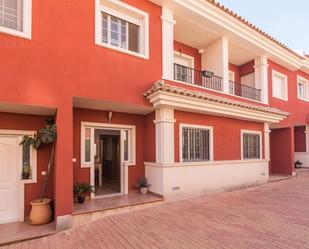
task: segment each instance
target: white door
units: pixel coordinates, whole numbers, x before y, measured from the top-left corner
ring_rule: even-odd
[[[19,152],[20,150],[19,141],[19,137],[9,136],[4,136],[0,135],[0,195],[1,199],[0,204],[0,224],[19,220],[19,194],[18,171],[18,163],[20,160]]]

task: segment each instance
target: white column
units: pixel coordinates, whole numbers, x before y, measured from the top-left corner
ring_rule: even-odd
[[[226,93],[230,92],[229,91],[229,55],[228,57],[229,51],[228,52],[229,47],[228,40],[226,37],[222,37],[222,38],[214,42],[207,47],[202,54],[202,70],[212,71],[215,75],[222,77],[223,91]]]
[[[271,131],[269,127],[269,123],[264,123],[264,150],[265,158],[266,160],[270,160],[270,133]]]
[[[167,107],[160,107],[162,108],[156,110],[155,116],[156,118],[154,122],[155,123],[156,131],[156,163],[164,164],[169,163],[174,163],[174,125],[175,121],[174,116],[174,109]]]
[[[175,22],[173,18],[173,10],[170,6],[163,5],[162,8],[162,13],[161,17],[162,23],[162,75],[163,73],[162,78],[165,79],[173,80],[173,68],[174,58],[173,54],[174,48],[174,26]]]
[[[305,135],[306,139],[306,152],[309,153],[309,125],[306,125]]]
[[[254,69],[255,67],[255,80],[256,88],[262,89],[261,90],[261,101],[266,104],[268,104],[268,67],[267,58],[266,56],[262,56],[255,59],[255,64]]]

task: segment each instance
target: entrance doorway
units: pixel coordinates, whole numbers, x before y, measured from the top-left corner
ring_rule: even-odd
[[[121,135],[119,130],[113,130],[95,129],[95,141],[96,153],[94,162],[95,162],[94,178],[95,180],[95,196],[109,195],[114,194],[121,193],[121,168],[120,145]]]

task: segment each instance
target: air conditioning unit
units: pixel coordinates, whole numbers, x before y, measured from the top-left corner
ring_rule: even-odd
[[[202,73],[203,76],[207,77],[211,77],[215,74],[213,72],[205,70],[203,70]]]

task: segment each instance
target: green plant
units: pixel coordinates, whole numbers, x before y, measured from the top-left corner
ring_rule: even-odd
[[[52,144],[51,153],[49,159],[46,175],[45,176],[43,188],[41,194],[40,201],[42,202],[44,198],[46,192],[48,180],[51,170],[52,167],[54,163],[55,146],[55,142],[57,137],[57,133],[56,124],[54,123],[54,119],[47,119],[45,128],[40,129],[34,136],[30,136],[28,135],[24,136],[20,144],[20,145],[25,146],[29,146],[33,145],[35,149],[38,149],[45,144]]]
[[[301,163],[298,159],[295,163],[295,168],[298,168],[302,166],[302,161]]]
[[[24,167],[23,165],[22,172],[22,173],[29,174],[31,173],[31,166],[29,165],[25,165]]]
[[[94,193],[94,187],[87,183],[76,183],[74,186],[74,192],[78,194],[78,196],[83,196],[88,193]]]
[[[148,179],[145,177],[140,177],[137,182],[136,187],[141,188],[145,187],[149,187],[152,185],[148,183]]]

